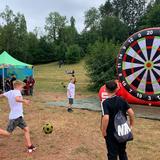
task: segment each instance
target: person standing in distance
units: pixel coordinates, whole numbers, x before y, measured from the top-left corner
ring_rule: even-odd
[[[67,111],[69,112],[73,112],[72,108],[73,102],[74,104],[75,92],[75,87],[76,79],[72,77],[69,84],[68,83],[67,92],[68,102],[69,100],[68,104],[67,109],[68,107]]]
[[[16,77],[13,73],[11,76],[10,84],[11,82],[11,90],[14,90],[13,83],[16,79]]]

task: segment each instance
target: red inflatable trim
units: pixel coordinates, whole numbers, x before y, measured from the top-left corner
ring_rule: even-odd
[[[160,101],[147,101],[139,99],[133,96],[123,87],[121,83],[118,82],[119,88],[116,94],[118,96],[120,96],[124,98],[128,103],[135,104],[150,105],[156,106],[160,106]],[[99,95],[100,101],[106,100],[105,99],[107,98],[108,94],[106,91],[106,88],[104,84],[100,89],[99,92],[98,97]]]

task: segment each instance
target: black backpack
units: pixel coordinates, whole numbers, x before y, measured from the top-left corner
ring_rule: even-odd
[[[115,130],[114,135],[116,139],[119,143],[122,143],[133,140],[133,135],[129,126],[127,119],[122,111],[121,110],[115,115],[114,120],[114,124]]]

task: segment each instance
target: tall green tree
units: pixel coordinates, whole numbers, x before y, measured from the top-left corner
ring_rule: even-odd
[[[77,42],[78,37],[78,33],[75,26],[75,20],[73,16],[70,18],[70,25],[66,26],[61,30],[61,35],[63,36],[59,37],[59,41],[62,42],[66,43],[68,45],[76,44]]]
[[[19,13],[15,14],[13,12],[7,5],[5,9],[0,15],[1,20],[2,18],[3,23],[1,27],[1,42],[0,40],[1,51],[5,50],[9,52],[10,54],[14,55],[14,57],[24,61],[28,60],[27,59],[26,53],[27,45],[27,28],[26,21],[24,15]]]
[[[66,61],[68,64],[72,64],[76,63],[80,61],[80,56],[81,50],[79,46],[75,44],[74,45],[70,45],[67,49],[66,57]]]
[[[85,23],[85,28],[86,30],[90,30],[94,29],[94,30],[98,28],[99,27],[100,17],[99,9],[98,11],[97,9],[93,7],[94,8],[89,9],[86,13],[85,11],[85,20],[84,25]]]
[[[27,44],[28,48],[27,49],[27,62],[32,64],[39,63],[39,52],[38,48],[39,44],[39,41],[37,37],[34,33],[30,32],[28,33],[27,42],[28,46]]]
[[[112,40],[116,43],[117,42],[122,43],[127,39],[129,34],[128,33],[128,26],[126,25],[116,17],[111,16],[107,16],[101,20],[101,29],[103,40],[108,39],[109,41]]]
[[[47,18],[46,17],[46,22],[45,29],[47,33],[47,35],[49,39],[49,40],[54,41],[55,41],[61,36],[61,32],[62,30],[65,26],[67,21],[66,22],[66,18],[65,16],[61,16],[58,12],[51,12]]]
[[[17,57],[19,56],[23,61],[27,61],[27,54],[26,56],[27,52],[26,54],[27,50],[27,35],[28,37],[27,33],[28,35],[27,30],[27,26],[26,22],[25,17],[23,14],[17,13],[17,14],[14,21],[15,21],[15,34],[16,44],[17,42],[16,46],[15,53]]]
[[[138,22],[141,16],[145,13],[146,5],[146,0],[120,0],[122,1],[117,0],[113,0],[114,15],[116,16],[126,24],[127,24],[130,29],[130,33],[133,33],[135,31],[137,22]]]
[[[15,24],[14,19],[15,21],[15,16],[12,10],[11,10],[7,5],[4,11],[0,13],[0,18],[1,18],[3,23],[2,24],[1,35],[1,39],[0,43],[1,41],[0,47],[1,45],[2,50],[5,50],[9,52],[13,53],[14,49],[15,51],[16,46],[15,31]]]
[[[116,68],[115,59],[118,53],[119,49],[119,45],[117,45],[111,42],[105,41],[103,43],[97,41],[94,45],[90,45],[88,49],[89,54],[86,60],[86,67],[88,74],[91,79],[90,88],[97,91],[106,81],[111,80],[116,78],[116,72],[115,74]]]
[[[137,30],[138,30],[151,27],[159,27],[160,25],[160,16],[158,16],[160,12],[160,4],[156,3],[152,6],[150,6],[144,16],[143,15],[137,24]]]
[[[107,0],[104,5],[101,5],[99,9],[100,11],[100,13],[102,17],[109,16],[113,16],[114,14],[114,10],[113,5],[111,1],[112,0]]]
[[[13,23],[15,18],[15,16],[13,12],[9,7],[8,5],[7,5],[4,11],[0,13],[0,17],[2,18],[3,22],[4,25],[8,25]]]
[[[72,16],[70,19],[70,23],[72,28],[75,28],[75,23],[76,21],[74,17]]]
[[[85,12],[85,19],[84,23],[85,25],[85,29],[84,29],[79,37],[78,42],[79,40],[79,45],[81,46],[83,50],[82,52],[85,53],[87,52],[87,48],[89,44],[94,44],[97,40],[101,39],[100,26],[100,11],[97,9],[93,7],[92,8]]]

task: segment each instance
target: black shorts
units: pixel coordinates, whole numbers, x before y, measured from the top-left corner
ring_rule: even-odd
[[[10,133],[12,133],[17,126],[22,129],[25,129],[23,128],[27,127],[27,125],[23,118],[24,117],[18,117],[20,118],[9,120],[9,122],[7,127],[7,131]]]
[[[69,98],[69,104],[71,104],[72,106],[74,99],[73,98]]]

